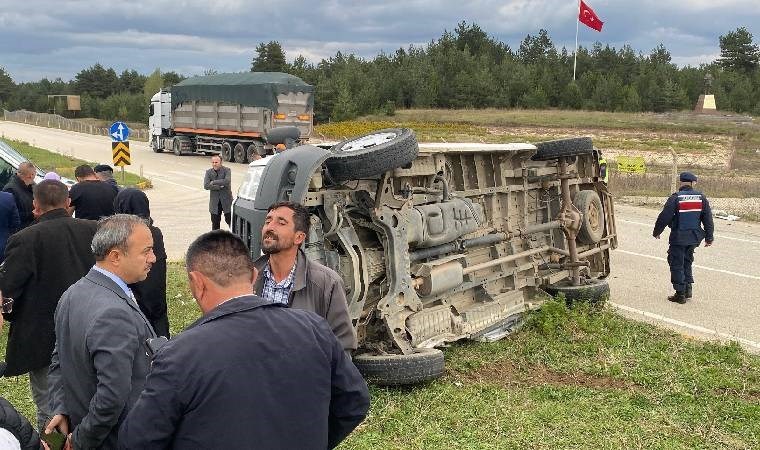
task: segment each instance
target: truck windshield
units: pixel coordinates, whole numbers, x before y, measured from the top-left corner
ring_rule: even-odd
[[[259,183],[265,168],[265,165],[257,165],[255,166],[249,166],[244,179],[238,191],[237,196],[244,199],[254,200],[258,189]]]

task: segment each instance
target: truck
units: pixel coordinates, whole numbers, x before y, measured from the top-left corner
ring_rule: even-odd
[[[601,305],[609,296],[610,251],[618,246],[612,198],[600,176],[599,153],[588,136],[532,144],[522,143],[417,143],[412,129],[385,129],[341,142],[328,148],[304,144],[251,164],[233,207],[233,232],[244,240],[255,259],[260,253],[261,230],[270,204],[285,200],[303,203],[310,211],[310,229],[303,248],[307,257],[335,270],[343,279],[350,315],[360,345],[353,355],[354,362],[369,381],[386,385],[408,384],[431,380],[443,374],[444,360],[440,347],[461,339],[492,341],[503,338],[521,325],[526,312],[540,307],[549,297],[562,295],[569,302],[586,301]]]
[[[313,129],[314,88],[296,76],[277,72],[251,72],[218,74],[189,78],[171,87],[170,91],[162,90],[152,96],[149,111],[150,145],[154,152],[172,151],[177,156],[192,154],[219,155],[224,161],[246,163],[272,153],[273,146],[268,139],[273,131],[279,127],[298,130],[292,138],[300,142],[308,141]]]

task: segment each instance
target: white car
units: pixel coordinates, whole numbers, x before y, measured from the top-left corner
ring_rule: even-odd
[[[15,173],[21,163],[30,161],[7,143],[0,139],[0,189],[5,186]],[[41,182],[44,178],[46,172],[35,165],[36,172],[35,183]],[[61,181],[69,187],[69,188],[77,182],[61,176]]]

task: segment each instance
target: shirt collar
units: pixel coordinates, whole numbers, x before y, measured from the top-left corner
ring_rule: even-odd
[[[297,260],[293,265],[288,275],[284,280],[279,283],[276,282],[270,268],[270,264],[268,262],[264,268],[264,276],[268,279],[275,285],[289,286],[293,283],[295,271],[297,264]]]
[[[131,291],[125,282],[119,277],[111,272],[96,265],[92,268],[101,273],[109,278],[113,281],[123,290],[127,297],[131,299],[132,295]]]

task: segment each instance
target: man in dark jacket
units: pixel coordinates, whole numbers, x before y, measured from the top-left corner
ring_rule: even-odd
[[[222,213],[228,226],[231,224],[231,209],[233,198],[231,188],[231,170],[227,167],[223,166],[221,158],[217,155],[211,156],[211,163],[212,167],[206,171],[204,179],[204,189],[210,190],[209,205],[209,211],[211,216],[212,226],[212,230],[216,230],[220,228],[221,219]]]
[[[20,220],[15,200],[12,194],[7,192],[0,192],[0,262],[1,264],[5,257],[5,247],[10,236],[20,225]]]
[[[6,249],[6,259],[0,267],[0,288],[4,296],[15,299],[12,313],[6,317],[11,322],[6,355],[8,365],[6,375],[11,376],[29,373],[32,394],[37,407],[38,425],[43,425],[49,417],[47,378],[55,341],[54,322],[54,311],[63,292],[88,272],[95,261],[90,247],[96,228],[96,222],[71,218],[66,209],[69,205],[68,188],[61,181],[45,180],[34,187],[34,206],[39,215],[38,222],[11,236]]]
[[[186,263],[191,291],[203,313],[202,317],[157,352],[143,392],[123,423],[118,439],[122,449],[222,449],[245,448],[281,449],[323,449],[336,447],[364,418],[370,405],[367,385],[323,319],[310,312],[286,308],[252,295],[251,290],[256,274],[246,246],[240,239],[225,231],[213,231],[200,236],[187,250]]]
[[[158,336],[170,337],[166,298],[167,257],[165,249],[162,232],[159,228],[153,225],[153,221],[150,214],[149,201],[145,193],[137,189],[131,188],[125,188],[119,192],[115,200],[114,209],[117,214],[133,214],[145,219],[149,226],[153,239],[153,250],[156,260],[145,280],[129,286],[133,293],[143,314],[147,317]]]
[[[93,168],[96,176],[99,180],[111,186],[113,190],[117,193],[121,190],[120,189],[113,175],[113,168],[106,164],[98,164]]]
[[[680,176],[681,186],[679,190],[668,198],[663,209],[657,218],[653,232],[653,236],[658,239],[666,226],[671,228],[669,240],[668,261],[670,267],[671,281],[676,293],[667,300],[682,304],[692,297],[692,286],[693,282],[692,267],[694,251],[704,238],[706,247],[711,246],[714,240],[712,215],[709,203],[705,195],[693,189],[693,184],[697,181],[697,177],[689,172],[682,172]]]
[[[285,304],[290,307],[314,312],[326,319],[338,339],[348,352],[357,349],[357,340],[355,331],[349,315],[343,282],[339,274],[331,269],[313,261],[309,261],[300,247],[305,240],[309,225],[309,212],[303,205],[291,202],[281,202],[270,206],[262,231],[262,240],[261,247],[264,255],[255,261],[255,265],[260,274],[254,288],[255,293],[272,302]]]
[[[5,186],[3,190],[12,194],[15,200],[20,220],[20,224],[16,231],[24,228],[30,225],[34,220],[32,203],[34,179],[36,175],[36,168],[31,162],[22,162],[19,166],[15,174]]]
[[[97,220],[114,214],[114,200],[117,193],[112,186],[98,179],[92,167],[88,165],[81,165],[75,168],[75,175],[77,182],[70,190],[71,203],[75,212],[75,217],[85,219]]]

